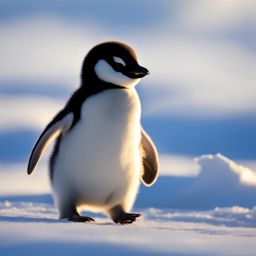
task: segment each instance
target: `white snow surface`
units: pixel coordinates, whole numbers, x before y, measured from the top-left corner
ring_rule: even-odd
[[[216,156],[210,155],[204,155],[194,160],[200,164],[202,170],[199,177],[204,180],[209,179],[221,180],[224,181],[223,178],[227,179],[227,181],[231,183],[233,180],[233,183],[246,186],[247,185],[252,186],[256,186],[256,173],[244,166],[240,165],[229,159],[221,154],[214,155]]]
[[[20,255],[30,255],[36,253],[38,255],[54,254],[69,255],[72,253],[75,255],[100,255],[104,253],[109,253],[112,255],[127,255],[131,254],[140,255],[233,255],[255,255],[255,243],[256,229],[242,226],[251,224],[255,225],[255,209],[252,210],[236,207],[228,209],[216,209],[212,211],[195,213],[191,212],[167,211],[153,209],[147,209],[142,212],[144,216],[138,220],[135,224],[127,226],[114,225],[108,218],[101,216],[96,217],[96,223],[71,223],[57,220],[57,216],[55,208],[51,204],[41,203],[24,203],[20,202],[14,203],[7,201],[0,204],[0,218],[1,222],[0,237],[1,244],[0,249],[1,255],[15,255],[16,252]],[[234,221],[235,218],[240,222]]]
[[[45,170],[46,166],[44,161],[30,178],[25,175],[25,165],[0,166],[0,255],[57,255],[99,255],[107,253],[111,255],[239,255],[256,255],[256,212],[255,201],[256,195],[255,172],[246,167],[242,166],[220,154],[215,155],[207,155],[197,158],[195,163],[191,162],[191,167],[197,165],[199,170],[196,175],[193,167],[190,174],[186,171],[179,176],[172,176],[176,173],[164,171],[155,186],[141,189],[134,211],[142,214],[135,224],[124,226],[115,224],[105,215],[87,212],[83,213],[95,218],[95,223],[71,223],[66,220],[58,220],[58,214],[50,196],[50,188]],[[185,166],[189,167],[189,159],[185,158],[185,164],[181,164],[180,171]],[[173,166],[178,166],[181,162],[181,156]],[[164,162],[169,163],[167,154]],[[177,186],[177,178],[182,181]],[[175,157],[169,157],[174,161]],[[183,179],[187,181],[183,185]],[[184,173],[190,175],[185,177]],[[200,202],[192,201],[196,199]]]

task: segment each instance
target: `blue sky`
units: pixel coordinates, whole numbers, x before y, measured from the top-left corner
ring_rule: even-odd
[[[0,140],[0,162],[26,161],[34,141],[48,121],[63,105],[69,96],[79,85],[80,66],[85,55],[91,47],[102,41],[113,39],[123,41],[131,45],[137,53],[140,62],[151,70],[151,75],[142,81],[137,87],[142,100],[143,116],[143,124],[155,140],[160,153],[196,156],[207,153],[221,153],[235,159],[255,159],[256,127],[256,85],[256,43],[256,20],[254,12],[256,5],[253,0],[237,1],[220,0],[214,1],[193,0],[153,1],[31,1],[4,1],[0,0],[0,112],[1,119]]]

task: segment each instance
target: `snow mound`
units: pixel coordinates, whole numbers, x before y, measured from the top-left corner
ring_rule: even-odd
[[[213,181],[217,181],[221,179],[223,183],[226,181],[230,183],[233,182],[233,184],[247,185],[256,186],[256,173],[248,168],[238,164],[231,160],[221,154],[214,155],[204,155],[194,160],[201,166],[201,171],[199,177],[202,180],[207,181],[209,180]]]
[[[200,167],[200,171],[197,177],[181,177],[161,176],[154,186],[149,189],[142,188],[137,204],[138,207],[174,208],[179,209],[201,209],[199,210],[213,209],[216,207],[231,207],[237,205],[242,207],[251,208],[256,205],[256,173],[248,168],[238,164],[235,162],[220,154],[214,155],[204,155],[195,159]]]

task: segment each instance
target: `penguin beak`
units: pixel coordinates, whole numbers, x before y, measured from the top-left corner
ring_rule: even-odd
[[[139,65],[134,69],[129,71],[128,76],[135,79],[137,78],[141,78],[145,76],[150,74],[150,72],[146,68]]]

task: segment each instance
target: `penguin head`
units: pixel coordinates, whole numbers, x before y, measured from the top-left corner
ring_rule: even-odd
[[[132,88],[139,82],[141,78],[149,74],[149,72],[146,68],[139,65],[137,59],[136,55],[133,49],[127,45],[119,42],[113,41],[102,43],[92,48],[85,58],[82,68],[82,85],[85,84],[88,79],[103,83],[107,86],[110,85],[114,85],[118,87],[128,88]]]

